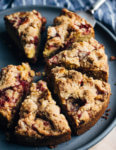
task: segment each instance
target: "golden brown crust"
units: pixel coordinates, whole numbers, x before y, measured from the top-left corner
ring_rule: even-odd
[[[106,105],[103,105],[102,109],[99,111],[101,112],[99,112],[92,118],[90,122],[88,122],[88,124],[81,126],[82,127],[77,129],[77,133],[78,135],[82,134],[87,131],[97,123],[97,122],[101,117],[105,111],[108,106],[110,98],[110,94],[108,95],[108,99],[105,104]]]
[[[50,69],[56,66],[63,66],[69,69],[74,69],[80,71],[84,72],[82,73],[86,73],[89,75],[101,80],[102,79],[103,81],[107,81],[108,79],[109,70],[108,66],[107,57],[104,51],[104,46],[96,41],[95,39],[91,38],[88,42],[82,41],[84,42],[77,42],[73,43],[71,47],[68,49],[61,52],[60,52],[49,59],[47,61],[47,65]]]
[[[40,81],[37,83],[32,83],[32,85],[30,89],[30,93],[24,101],[20,109],[20,118],[18,122],[18,124],[15,129],[16,136],[18,137],[22,136],[24,140],[24,142],[29,143],[30,143],[30,145],[55,145],[70,139],[70,136],[71,132],[67,122],[64,116],[60,113],[60,109],[56,104],[56,102],[52,99],[51,94],[47,87],[46,83],[44,81]]]
[[[38,11],[35,10],[28,12],[17,12],[4,17],[6,26],[8,32],[11,37],[15,42],[18,46],[22,52],[23,55],[29,60],[31,60],[36,61],[38,52],[39,40],[40,42],[42,28],[44,27],[46,22],[45,18],[42,18],[41,14]]]
[[[43,54],[45,58],[48,57],[49,57],[61,49],[65,49],[70,46],[73,42],[80,41],[86,41],[92,37],[94,37],[94,31],[91,25],[85,20],[79,16],[77,14],[66,9],[62,9],[61,15],[55,18],[54,21],[54,25],[52,27],[48,27],[47,36],[47,40]]]
[[[6,66],[8,67],[2,68],[0,78],[0,124],[2,127],[5,123],[8,128],[12,123],[18,108],[21,102],[23,97],[28,93],[29,87],[34,75],[34,71],[32,71],[29,65],[25,63],[21,63],[23,64],[18,66],[10,65]],[[2,123],[3,119],[5,121]]]
[[[82,75],[82,74],[78,72],[73,70],[69,70],[69,71],[62,67],[57,67],[52,69],[50,74],[49,77],[50,81],[52,81],[54,87],[54,93],[58,96],[59,100],[59,104],[60,103],[63,110],[69,120],[69,122],[74,130],[75,130],[76,134],[79,134],[85,131],[94,125],[103,113],[109,102],[110,92],[110,86],[109,84],[99,80],[94,80],[93,78],[89,78],[85,75]]]

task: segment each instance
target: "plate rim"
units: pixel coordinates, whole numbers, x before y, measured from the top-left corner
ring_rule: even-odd
[[[100,134],[88,143],[78,148],[78,150],[85,150],[93,146],[103,139],[116,125],[116,116],[112,121],[108,126],[108,127],[105,128],[101,133],[102,134]],[[0,15],[4,14],[5,12],[9,12],[13,10],[24,9],[28,8],[32,9],[30,8],[34,9],[45,8],[43,9],[48,8],[60,10],[65,7],[58,7],[49,5],[43,6],[45,5],[25,5],[27,6],[22,6],[11,8],[9,8],[5,10],[0,11]],[[115,34],[110,31],[106,26],[97,20],[96,19],[96,24],[102,28],[105,32],[107,32],[114,41],[115,42],[116,42],[116,38]],[[77,149],[77,147],[74,148]]]

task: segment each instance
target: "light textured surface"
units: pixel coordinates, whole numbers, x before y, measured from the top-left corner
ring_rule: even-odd
[[[91,25],[84,19],[79,16],[75,13],[72,12],[67,9],[62,9],[60,15],[60,16],[55,17],[54,21],[53,26],[49,26],[47,30],[47,40],[45,46],[45,48],[43,52],[43,56],[46,57],[52,57],[50,56],[62,49],[67,49],[65,48],[70,47],[73,42],[82,41],[87,41],[92,37],[94,37],[94,31]]]
[[[49,81],[51,81],[50,78],[52,78],[52,80],[54,88],[54,93],[59,97],[59,101],[61,104],[62,108],[64,111],[67,117],[72,121],[71,125],[76,131],[77,134],[81,134],[88,130],[91,126],[92,127],[101,116],[106,108],[109,102],[110,92],[110,87],[108,83],[103,82],[99,80],[94,80],[93,78],[89,78],[85,75],[84,75],[79,72],[72,70],[68,70],[63,67],[56,67],[52,69],[50,74],[48,75]]]
[[[104,139],[97,144],[88,150],[115,150],[116,148],[116,126]]]
[[[20,50],[22,48],[26,57],[26,58],[31,59],[35,59],[37,54],[38,45],[40,40],[40,36],[42,28],[43,23],[43,19],[41,15],[38,11],[34,10],[33,10],[29,12],[28,11],[24,12],[18,12],[5,16],[5,20],[6,28],[10,36],[19,47]],[[17,39],[18,38],[20,42],[18,44]]]

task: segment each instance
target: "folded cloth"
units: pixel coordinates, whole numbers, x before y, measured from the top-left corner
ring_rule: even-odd
[[[0,0],[0,10],[12,7],[22,6],[33,5],[50,5],[64,8],[70,9],[74,11],[81,10],[86,10],[90,8],[96,1],[97,0]],[[106,0],[106,2],[96,11],[94,15],[97,20],[98,20],[106,26],[116,35],[116,0]]]

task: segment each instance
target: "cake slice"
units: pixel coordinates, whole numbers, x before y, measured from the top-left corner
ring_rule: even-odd
[[[47,40],[43,54],[45,58],[51,57],[54,53],[56,53],[62,49],[66,49],[66,48],[70,47],[70,46],[73,42],[80,41],[86,41],[92,37],[94,37],[94,30],[92,26],[84,19],[77,15],[77,14],[66,9],[62,9],[60,16],[56,17],[54,20],[53,26],[48,27],[47,36]]]
[[[99,80],[95,80],[84,75],[79,72],[72,70],[66,70],[65,68],[61,67],[57,67],[52,69],[50,75],[49,73],[49,78],[50,86],[52,82],[52,89],[54,89],[54,92],[58,98],[58,102],[59,102],[61,106],[63,111],[67,117],[68,120],[71,126],[74,131],[74,133],[78,134],[78,135],[83,133],[92,127],[98,120],[102,115],[107,107],[109,103],[110,93],[110,85],[107,83]]]
[[[56,103],[52,98],[51,94],[48,88],[47,87],[46,82],[45,82],[41,80],[40,81],[36,83],[32,83],[29,94],[24,101],[20,109],[20,118],[18,122],[18,124],[15,129],[15,133],[16,137],[18,143],[32,145],[36,146],[37,145],[41,146],[42,145],[53,146],[71,139],[71,131],[68,124],[66,119],[65,119],[64,115],[60,113],[60,109],[56,104]]]
[[[22,100],[22,98],[24,98],[28,92],[30,85],[34,75],[34,71],[32,71],[28,64],[24,63],[21,63],[23,64],[18,66],[10,65],[6,66],[8,67],[2,68],[2,69],[0,73],[0,126],[5,127],[10,127],[10,125],[12,125],[14,120],[16,116],[17,111]]]
[[[108,66],[107,57],[104,50],[104,46],[103,45],[98,43],[95,39],[91,38],[88,42],[82,41],[84,42],[76,42],[72,44],[71,48],[70,48],[59,53],[55,55],[49,59],[47,61],[47,68],[51,69],[52,68],[56,66],[63,66],[69,69],[73,69],[83,72],[81,73],[85,73],[88,75],[93,77],[97,79],[103,79],[101,80],[106,81],[108,80],[109,68]]]
[[[47,20],[43,17],[41,15],[38,11],[34,10],[33,10],[29,12],[18,12],[5,16],[5,20],[6,28],[10,36],[18,46],[20,51],[20,54],[25,58],[30,61],[32,62],[36,62],[38,53],[38,48],[41,36],[42,27],[43,29]]]

